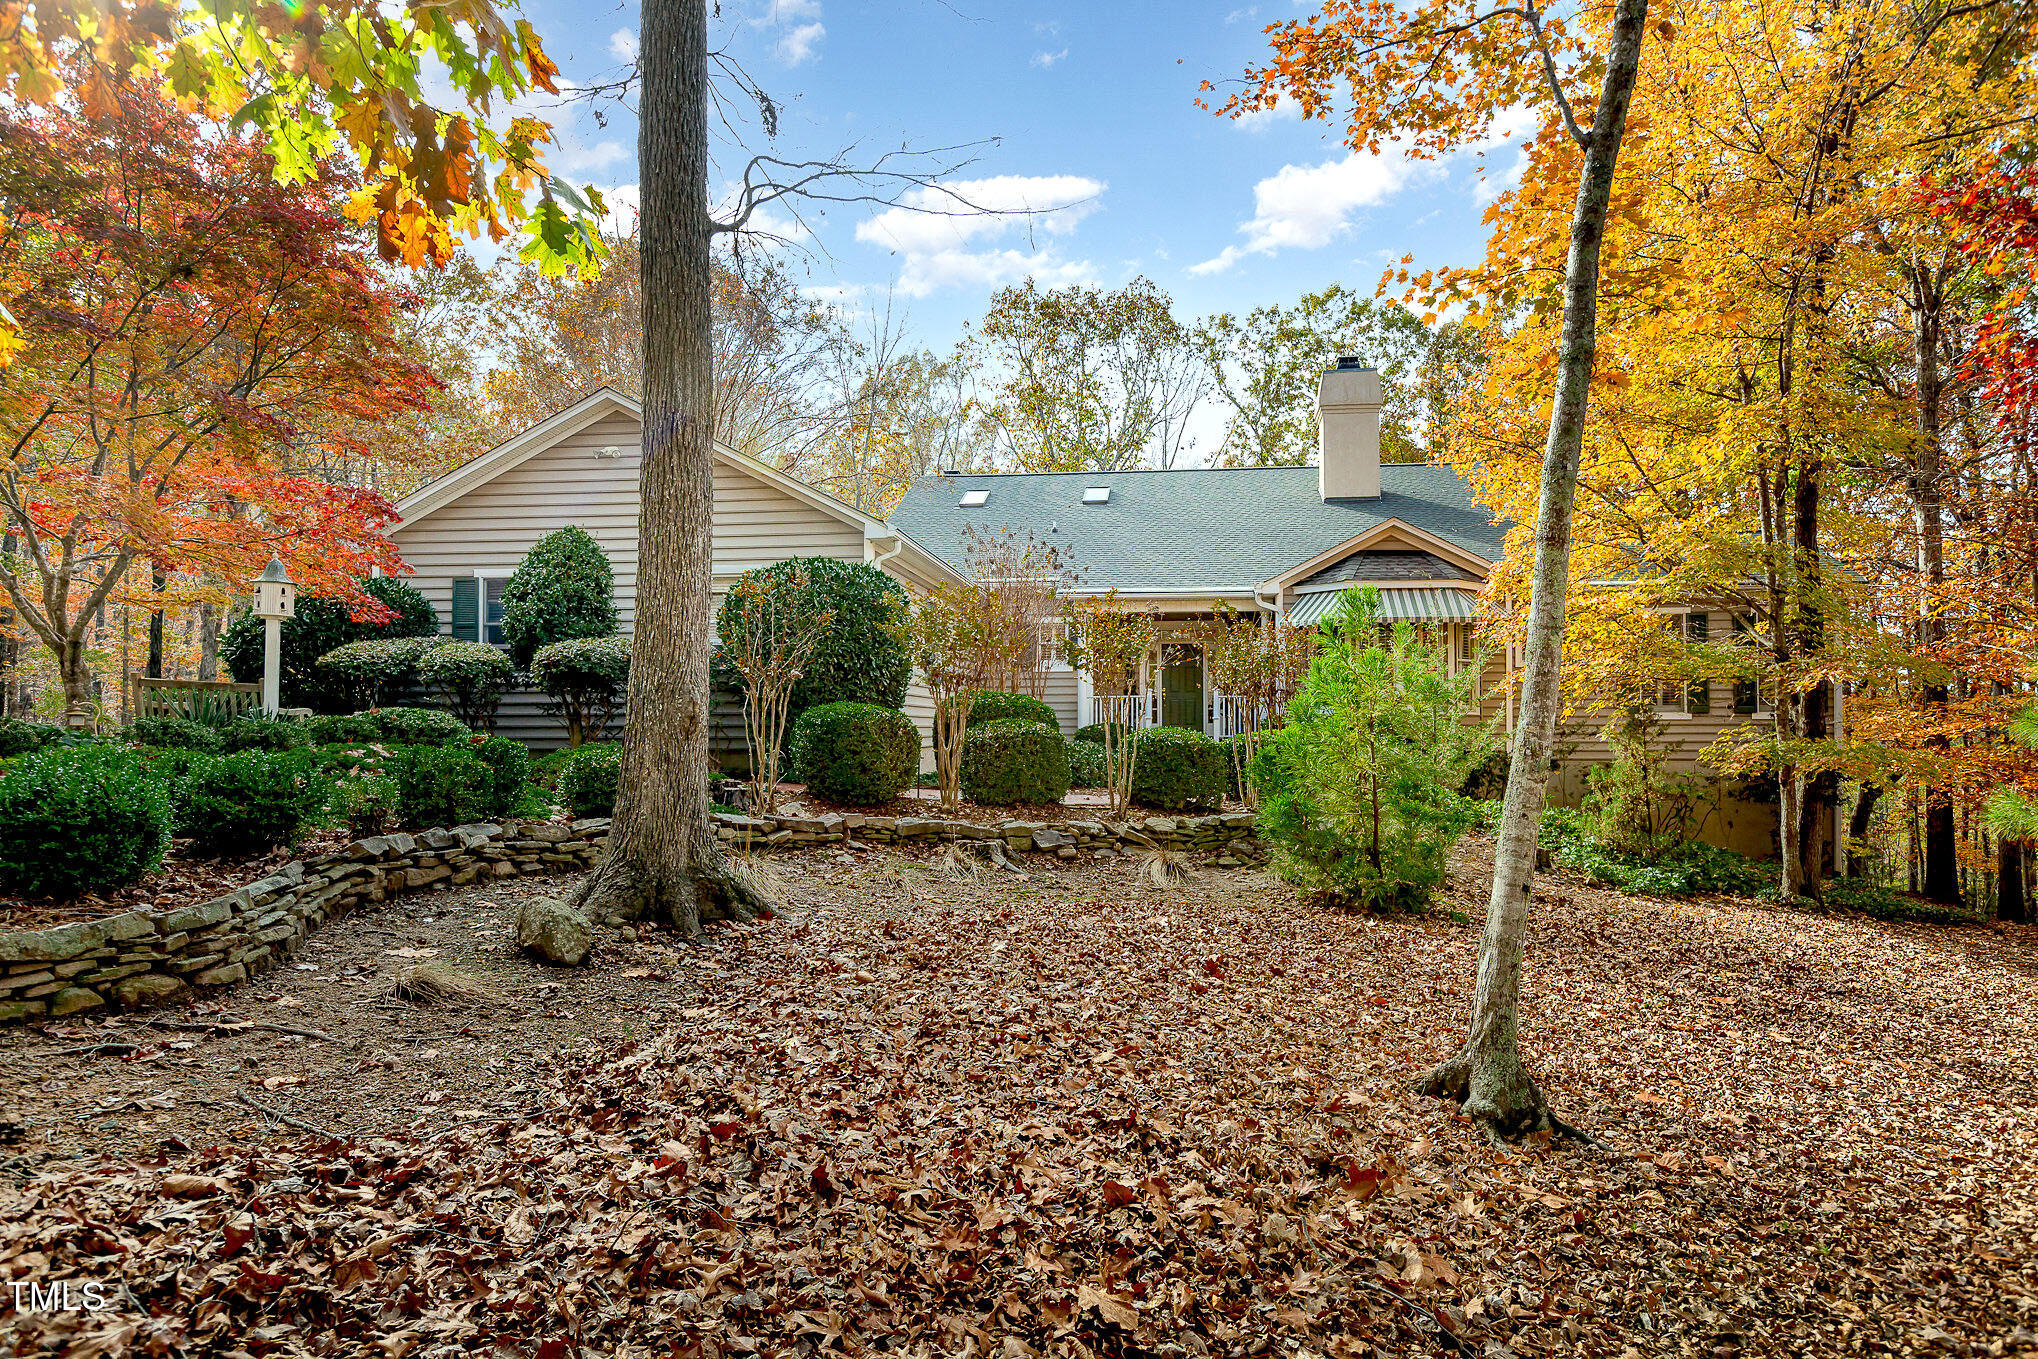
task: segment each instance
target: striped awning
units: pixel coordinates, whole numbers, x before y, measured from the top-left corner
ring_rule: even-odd
[[[1445,588],[1380,589],[1381,605],[1379,616],[1382,621],[1474,621],[1476,596],[1473,591]],[[1296,627],[1318,624],[1335,610],[1341,591],[1319,591],[1298,596],[1288,612],[1288,621]]]

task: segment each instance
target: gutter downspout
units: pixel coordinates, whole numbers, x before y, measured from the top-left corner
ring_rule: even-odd
[[[904,536],[894,533],[888,537],[891,545],[888,549],[875,550],[875,544],[884,540],[866,537],[867,562],[882,571],[887,563],[902,552],[905,544]]]

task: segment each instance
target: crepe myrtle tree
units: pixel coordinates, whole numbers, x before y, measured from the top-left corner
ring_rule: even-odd
[[[1137,753],[1136,735],[1143,724],[1145,705],[1138,698],[1138,682],[1147,657],[1159,640],[1160,630],[1158,614],[1123,601],[1114,588],[1100,595],[1071,600],[1066,607],[1065,655],[1072,667],[1090,673],[1093,693],[1107,700],[1102,730],[1106,780],[1113,816],[1124,817],[1130,808]]]
[[[804,571],[787,575],[747,571],[730,590],[732,611],[742,625],[725,643],[729,662],[742,684],[745,733],[751,765],[752,810],[764,815],[774,811],[792,692],[833,620],[832,612],[814,607]]]
[[[950,583],[936,588],[917,601],[910,614],[899,624],[934,705],[933,739],[942,806],[951,811],[960,805],[961,754],[971,711],[990,673],[999,665],[1004,636],[991,588],[973,583]]]

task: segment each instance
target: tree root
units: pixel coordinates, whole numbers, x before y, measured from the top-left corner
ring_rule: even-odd
[[[1602,1146],[1595,1138],[1558,1116],[1516,1055],[1509,1053],[1476,1053],[1469,1045],[1412,1084],[1416,1094],[1458,1102],[1463,1112],[1477,1124],[1493,1146],[1501,1148],[1542,1132],[1596,1148]]]
[[[721,920],[746,922],[776,914],[777,904],[768,886],[715,846],[695,851],[689,861],[668,872],[645,864],[622,847],[613,847],[569,899],[568,904],[593,919],[665,919],[684,939],[698,938],[703,923]]]

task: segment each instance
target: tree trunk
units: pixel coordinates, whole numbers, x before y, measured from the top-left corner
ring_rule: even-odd
[[[1797,596],[1795,654],[1802,658],[1819,658],[1828,647],[1824,604],[1818,588],[1823,572],[1819,541],[1822,470],[1817,458],[1802,460],[1793,486],[1792,530],[1796,564]],[[1816,901],[1822,895],[1822,882],[1832,871],[1833,828],[1840,783],[1837,769],[1819,768],[1801,777],[1793,840],[1796,861],[1796,894]],[[1798,737],[1809,743],[1827,742],[1833,738],[1831,687],[1823,681],[1798,696]]]
[[[199,649],[196,678],[202,681],[215,681],[219,676],[219,647],[222,628],[222,611],[212,600],[203,600],[198,607],[198,622],[197,626]]]
[[[1564,317],[1550,427],[1541,474],[1521,711],[1500,824],[1488,916],[1481,945],[1468,1039],[1461,1050],[1417,1084],[1421,1092],[1455,1100],[1496,1139],[1550,1129],[1572,1131],[1552,1113],[1521,1060],[1518,1041],[1518,1003],[1539,825],[1555,742],[1573,511],[1596,344],[1596,296],[1606,215],[1640,55],[1648,0],[1618,0],[1602,87],[1585,153],[1574,209],[1566,271]]]
[[[145,667],[145,678],[163,679],[164,671],[165,613],[159,601],[167,586],[167,573],[158,565],[151,572],[151,593],[159,598],[157,606],[151,611],[148,634],[148,649]]]
[[[1918,569],[1925,585],[1924,614],[1919,620],[1918,639],[1921,649],[1932,651],[1944,640],[1943,623],[1938,615],[1945,585],[1941,407],[1943,383],[1938,356],[1938,299],[1929,279],[1914,280],[1914,358],[1917,369],[1917,457],[1911,484],[1918,535]],[[1961,898],[1957,858],[1957,834],[1953,803],[1944,789],[1926,789],[1922,894],[1931,901],[1957,905]],[[1942,717],[1949,697],[1946,683],[1927,681],[1920,693],[1929,720]],[[1936,735],[1927,742],[1928,749],[1944,754],[1950,748],[1944,735]],[[1926,657],[1928,666],[1936,663],[1936,657]]]
[[[84,623],[81,619],[78,626],[63,638],[63,644],[55,649],[58,677],[65,699],[63,725],[74,731],[89,730],[94,724],[94,678],[87,660],[84,639]]]
[[[1868,784],[1863,787],[1850,816],[1848,831],[1849,844],[1847,849],[1849,876],[1858,878],[1866,875],[1869,870],[1869,858],[1865,847],[1857,847],[1866,835],[1873,819],[1874,812],[1884,792],[1880,785]]]
[[[767,904],[748,878],[724,863],[708,814],[711,600],[713,382],[711,369],[710,250],[712,223],[707,203],[706,0],[646,0],[641,12],[639,143],[643,360],[638,589],[619,792],[605,854],[573,899],[595,918],[664,917],[685,937],[696,937],[704,920],[749,917]]]
[[[2023,842],[2002,836],[1997,842],[1997,876],[1998,880],[1997,919],[2010,922],[2029,923],[2030,907],[2025,893],[2024,870],[2025,847]]]

